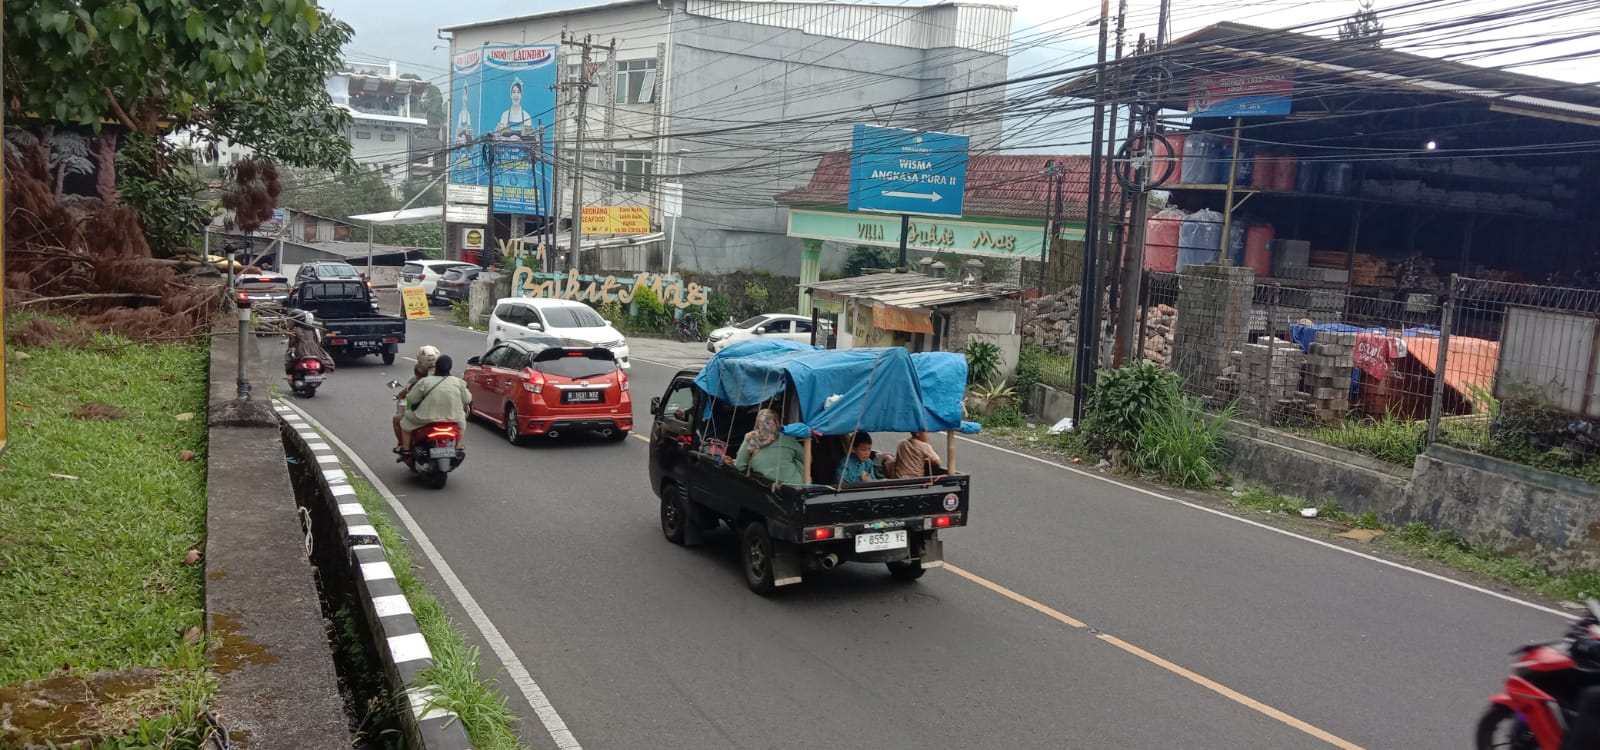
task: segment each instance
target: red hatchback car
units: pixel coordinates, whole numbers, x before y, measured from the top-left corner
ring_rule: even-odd
[[[481,357],[471,357],[463,374],[472,396],[471,413],[499,426],[514,445],[526,436],[544,435],[554,439],[562,433],[582,430],[595,431],[615,442],[624,440],[632,429],[633,415],[628,379],[608,348],[565,348],[550,339],[519,339],[501,343]]]

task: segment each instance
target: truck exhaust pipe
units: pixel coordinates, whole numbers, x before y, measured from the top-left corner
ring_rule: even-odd
[[[820,566],[825,570],[830,570],[835,568],[839,563],[839,559],[836,553],[828,552],[819,555],[818,560]]]

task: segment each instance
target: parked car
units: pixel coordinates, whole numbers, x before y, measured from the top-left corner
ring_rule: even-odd
[[[756,338],[790,340],[805,343],[811,343],[812,322],[809,317],[786,314],[766,314],[753,317],[740,323],[716,329],[708,336],[707,350],[714,353],[733,343]]]
[[[628,344],[622,334],[590,307],[577,301],[519,297],[498,299],[488,323],[488,345],[491,350],[500,343],[521,338],[540,332],[559,337],[564,345],[570,347],[601,347],[612,351],[619,366],[625,369],[630,368]]]
[[[610,349],[600,347],[574,348],[550,343],[549,337],[534,337],[497,343],[483,357],[471,357],[462,376],[472,394],[471,413],[499,426],[514,445],[527,436],[546,436],[551,438],[581,430],[597,432],[617,443],[625,439],[633,428],[633,412],[628,378]]]
[[[289,297],[291,290],[290,280],[281,274],[240,274],[235,280],[235,298],[241,303],[253,303],[266,302],[281,303]]]
[[[459,261],[429,260],[409,261],[403,266],[396,288],[421,286],[425,295],[432,299],[437,284],[447,271],[454,268],[478,268],[475,265]]]
[[[448,305],[456,301],[466,301],[469,296],[471,285],[478,277],[483,269],[475,266],[455,267],[448,269],[436,283],[430,299],[437,304]]]

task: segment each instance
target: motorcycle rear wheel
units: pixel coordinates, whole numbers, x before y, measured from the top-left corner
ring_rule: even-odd
[[[1538,750],[1539,745],[1538,741],[1521,717],[1508,707],[1498,704],[1491,704],[1479,720],[1475,735],[1475,750]]]

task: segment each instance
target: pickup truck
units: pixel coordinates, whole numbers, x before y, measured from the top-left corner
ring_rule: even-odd
[[[692,547],[721,523],[739,533],[744,576],[751,591],[767,596],[777,587],[799,583],[807,570],[829,569],[848,561],[886,564],[894,579],[914,580],[943,561],[942,531],[967,525],[971,476],[955,473],[953,465],[941,475],[857,483],[832,483],[835,464],[825,465],[820,448],[816,467],[811,465],[812,437],[805,438],[807,484],[785,484],[735,467],[735,444],[752,423],[756,406],[731,404],[707,390],[698,370],[683,370],[674,377],[663,396],[652,399],[649,471],[651,485],[659,501],[661,530],[669,542]],[[792,425],[808,416],[802,389],[786,386],[786,421]],[[905,401],[906,388],[882,392],[881,398]],[[978,426],[960,422],[958,415],[944,425],[968,431]]]
[[[334,357],[355,357],[378,354],[385,365],[394,364],[401,343],[405,343],[406,321],[403,317],[386,315],[377,312],[370,289],[361,279],[333,281],[303,281],[282,304],[288,308],[309,311],[326,331],[321,344]]]

